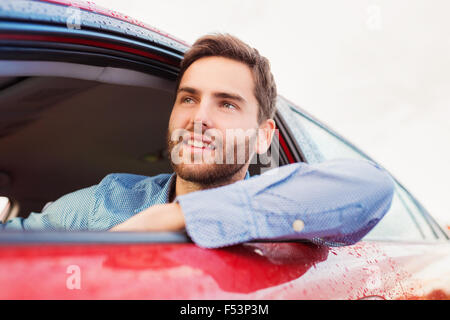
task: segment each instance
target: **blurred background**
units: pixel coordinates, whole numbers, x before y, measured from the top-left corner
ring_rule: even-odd
[[[278,85],[278,92],[327,124],[359,147],[386,168],[413,193],[442,225],[450,225],[450,158],[450,21],[448,17],[450,2],[443,0],[340,0],[293,1],[289,0],[229,0],[225,1],[197,0],[144,1],[140,0],[94,0],[97,4],[132,16],[191,44],[199,37],[207,33],[226,32],[237,36],[257,49],[271,61],[272,70]]]

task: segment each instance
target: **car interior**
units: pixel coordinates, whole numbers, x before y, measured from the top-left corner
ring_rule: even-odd
[[[45,205],[67,193],[96,184],[107,174],[124,172],[149,176],[172,171],[167,157],[166,144],[167,125],[174,97],[175,82],[137,72],[123,69],[87,66],[60,62],[0,62],[0,196],[9,198],[8,219],[15,216],[26,217],[32,212],[42,212]],[[250,169],[251,174],[259,173],[257,164]]]

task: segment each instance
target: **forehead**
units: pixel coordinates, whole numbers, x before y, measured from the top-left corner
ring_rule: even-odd
[[[219,57],[207,57],[197,60],[191,64],[185,72],[180,82],[180,86],[186,86],[195,88],[204,93],[217,91],[228,92],[233,92],[241,95],[245,97],[247,101],[257,101],[254,97],[254,81],[253,74],[250,68],[244,63],[227,58]]]

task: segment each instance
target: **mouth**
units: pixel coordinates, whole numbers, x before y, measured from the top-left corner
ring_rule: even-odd
[[[212,151],[216,149],[216,148],[212,140],[207,137],[203,135],[194,134],[190,134],[190,135],[185,136],[183,140],[183,147],[190,149],[191,152],[208,151]]]
[[[192,138],[191,138],[187,140],[183,140],[183,148],[187,153],[188,154],[198,154],[207,155],[207,154],[212,156],[213,153],[216,148],[212,141],[208,140],[204,140]]]
[[[193,139],[189,139],[184,144],[194,149],[211,150],[215,150],[215,146],[210,142],[207,142]]]

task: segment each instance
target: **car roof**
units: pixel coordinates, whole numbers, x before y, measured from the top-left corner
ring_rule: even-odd
[[[81,15],[71,22],[79,23],[81,29],[95,30],[108,33],[113,33],[128,37],[151,42],[182,54],[191,46],[189,44],[167,33],[138,20],[121,13],[95,5],[92,1],[45,0],[31,1],[2,0],[2,5],[0,8],[0,18],[11,20],[20,20],[30,22],[43,22],[52,24],[67,25],[70,21],[71,15]]]

